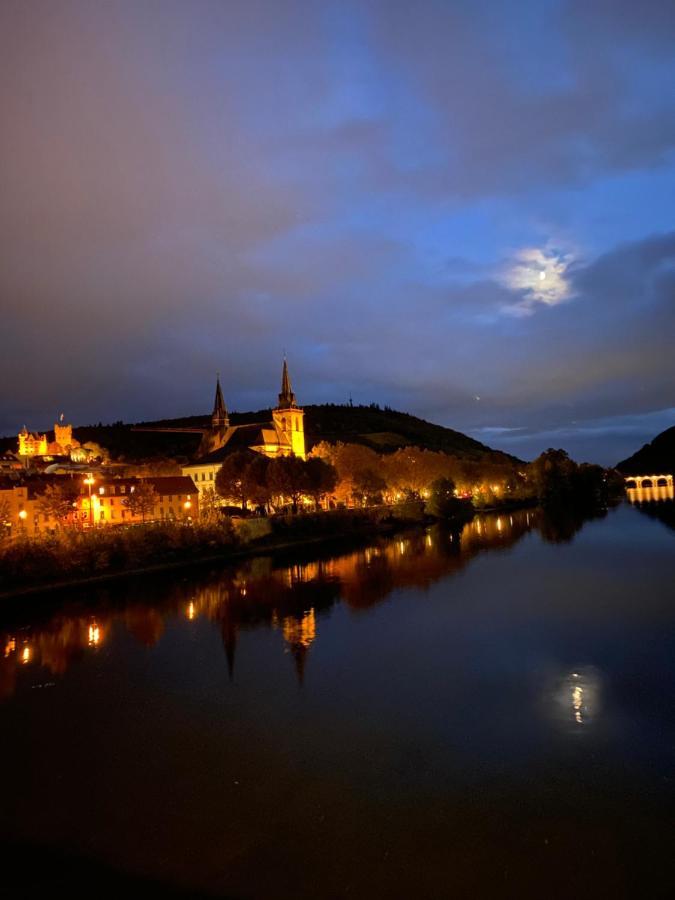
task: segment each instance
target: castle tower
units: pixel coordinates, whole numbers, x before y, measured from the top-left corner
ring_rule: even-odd
[[[211,419],[213,429],[229,428],[229,419],[226,407],[224,401],[219,379],[219,375],[217,375],[217,380],[214,407]]]
[[[304,411],[297,407],[295,395],[292,390],[286,358],[283,362],[281,391],[278,396],[280,404],[273,411],[274,423],[290,443],[293,454],[303,459],[305,459]]]
[[[64,415],[62,412],[58,422],[54,424],[55,442],[61,449],[67,453],[78,443],[73,440],[72,424],[63,425]]]

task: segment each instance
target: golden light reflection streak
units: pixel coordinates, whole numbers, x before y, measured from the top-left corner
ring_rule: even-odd
[[[577,683],[572,687],[572,701],[575,721],[582,726],[583,723],[583,687]],[[575,679],[579,677],[577,673],[575,673],[571,676]]]
[[[100,626],[95,622],[89,625],[88,634],[88,642],[89,646],[98,646],[101,639]]]
[[[195,604],[191,601],[188,605],[186,612],[187,618],[190,620],[194,620],[196,613]]]

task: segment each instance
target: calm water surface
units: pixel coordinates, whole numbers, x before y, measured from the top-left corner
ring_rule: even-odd
[[[595,520],[550,520],[537,511],[480,516],[458,533],[434,529],[319,558],[258,559],[238,568],[201,569],[47,598],[40,606],[33,597],[4,610],[0,633],[0,717],[3,763],[0,835],[5,838],[2,878],[13,896],[51,896],[65,887],[71,896],[214,895],[236,898],[561,897],[672,897],[675,893],[675,535],[669,505],[622,506]]]

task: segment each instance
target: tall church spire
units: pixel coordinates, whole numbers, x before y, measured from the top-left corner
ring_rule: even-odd
[[[282,375],[281,391],[279,395],[279,409],[288,409],[296,407],[295,395],[292,390],[290,380],[286,358],[284,356]]]
[[[225,428],[229,426],[229,419],[226,407],[224,402],[218,373],[217,380],[215,398],[213,411],[211,420],[213,428]]]

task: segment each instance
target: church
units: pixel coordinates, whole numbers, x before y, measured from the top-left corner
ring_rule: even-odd
[[[216,475],[225,457],[231,453],[242,450],[251,450],[272,458],[291,455],[305,459],[304,410],[297,405],[295,395],[292,389],[287,362],[284,358],[282,371],[281,390],[278,396],[278,404],[271,412],[271,420],[231,426],[219,379],[217,377],[214,406],[211,418],[211,427],[204,431],[199,455],[195,461],[182,467],[182,474],[192,478],[200,492],[214,487]]]

